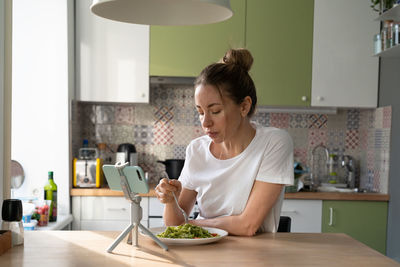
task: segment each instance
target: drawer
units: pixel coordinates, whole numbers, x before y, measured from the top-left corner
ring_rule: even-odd
[[[81,221],[88,220],[125,220],[130,221],[130,202],[122,197],[82,197],[81,202]],[[143,197],[141,201],[141,205],[143,213],[142,218],[147,221],[148,215],[148,197]]]
[[[289,216],[291,219],[291,232],[302,232],[317,233],[321,233],[322,213],[322,200],[287,200],[285,199],[282,206],[281,213],[282,216]]]
[[[122,231],[129,225],[130,221],[120,220],[107,221],[103,220],[85,220],[81,221],[81,229],[79,230],[85,230],[104,231]],[[142,220],[141,223],[142,224],[146,227],[148,226],[148,221],[146,220]]]

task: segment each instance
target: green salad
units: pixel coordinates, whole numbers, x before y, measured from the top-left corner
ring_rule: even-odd
[[[218,234],[212,233],[210,233],[205,229],[201,227],[190,224],[186,224],[178,226],[171,226],[167,227],[165,231],[159,234],[157,234],[158,237],[165,238],[183,238],[187,239],[206,238],[210,238],[218,236]]]

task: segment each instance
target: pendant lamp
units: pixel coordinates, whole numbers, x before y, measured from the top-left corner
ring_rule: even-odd
[[[150,25],[195,25],[215,23],[226,20],[234,14],[231,9],[229,0],[93,0],[91,7],[91,11],[95,14],[101,17],[122,22]]]

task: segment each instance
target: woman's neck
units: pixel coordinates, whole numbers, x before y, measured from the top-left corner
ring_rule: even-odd
[[[228,139],[218,144],[212,143],[211,151],[215,157],[222,160],[232,158],[238,155],[244,151],[251,142],[256,134],[256,130],[251,124],[247,119],[243,124],[238,130],[235,135]]]

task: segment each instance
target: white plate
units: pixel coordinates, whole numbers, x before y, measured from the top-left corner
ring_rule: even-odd
[[[171,238],[163,238],[159,237],[159,238],[163,243],[171,245],[197,245],[210,243],[218,241],[228,235],[228,233],[224,230],[216,228],[204,227],[203,228],[207,230],[211,233],[215,233],[219,235],[219,236],[208,238],[187,239]],[[167,227],[159,227],[155,228],[150,228],[149,230],[155,235],[164,232]],[[151,238],[151,237],[147,235],[140,230],[140,234],[149,238]]]

